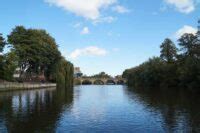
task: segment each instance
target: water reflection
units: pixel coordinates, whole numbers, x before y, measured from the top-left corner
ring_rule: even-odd
[[[141,89],[134,89],[119,85],[120,86],[97,86],[94,85],[90,86],[77,86],[73,89],[54,89],[56,88],[28,91],[23,91],[0,93],[0,133],[9,132],[29,133],[34,132],[109,132],[139,132],[157,133],[164,132],[200,132],[200,101],[199,94],[190,94],[186,92],[176,91],[159,91],[157,90],[145,91]]]
[[[172,90],[168,91],[164,90],[160,91],[156,89],[151,91],[140,89],[127,88],[126,90],[126,94],[128,95],[130,99],[138,101],[145,106],[146,110],[150,110],[152,112],[156,112],[157,114],[161,114],[161,120],[163,129],[167,132],[200,132],[200,101],[199,94],[193,94],[183,91]]]
[[[54,88],[50,88],[52,89],[44,90],[24,91],[8,93],[1,93],[0,96],[0,120],[2,120],[2,124],[0,121],[0,128],[1,132],[33,132],[37,131],[54,132],[56,128],[55,129],[58,120],[59,120],[64,109],[65,108],[66,110],[66,108],[70,109],[73,101],[73,94],[72,90],[65,90],[63,89],[57,90]]]

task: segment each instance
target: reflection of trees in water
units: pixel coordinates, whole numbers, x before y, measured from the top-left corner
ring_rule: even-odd
[[[131,99],[136,100],[143,104],[146,108],[151,110],[160,112],[161,115],[163,119],[163,128],[168,132],[179,131],[181,130],[191,132],[199,132],[200,130],[200,99],[199,94],[193,94],[186,92],[175,90],[166,91],[152,90],[134,89],[128,88],[127,90],[127,94]]]
[[[55,130],[56,125],[58,121],[61,116],[64,107],[70,109],[71,105],[73,101],[73,90],[71,89],[67,90],[63,89],[54,90],[50,90],[46,91],[46,90],[33,91],[29,92],[30,91],[24,92],[17,92],[10,95],[5,96],[5,94],[1,95],[0,96],[0,108],[1,112],[0,113],[3,114],[4,119],[6,123],[5,124],[6,127],[8,132],[41,132],[43,131],[54,132]]]

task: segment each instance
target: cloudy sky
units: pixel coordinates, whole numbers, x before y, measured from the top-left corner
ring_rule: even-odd
[[[16,25],[23,25],[29,28],[41,28],[47,30],[56,40],[63,55],[76,66],[79,66],[84,73],[89,75],[103,71],[112,75],[122,74],[123,70],[137,65],[143,62],[153,56],[158,56],[160,51],[159,46],[166,37],[173,39],[174,41],[184,33],[196,33],[197,20],[200,16],[200,0],[1,0],[0,9],[0,32],[6,37]]]

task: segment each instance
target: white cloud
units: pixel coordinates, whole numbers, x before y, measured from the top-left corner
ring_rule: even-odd
[[[88,27],[84,27],[81,32],[81,34],[85,35],[83,34],[89,34],[90,32]]]
[[[60,7],[67,11],[69,11],[76,14],[76,15],[81,16],[88,19],[92,20],[96,20],[102,17],[101,14],[101,9],[106,9],[104,8],[109,7],[114,4],[117,3],[117,0],[46,0],[44,1],[52,5],[57,5],[55,6]]]
[[[182,13],[186,13],[186,14],[190,13],[195,10],[195,4],[194,0],[163,0],[168,4],[174,6],[176,9],[177,10]]]
[[[105,56],[108,52],[104,49],[94,46],[90,46],[82,49],[77,49],[73,51],[70,55],[70,58],[75,59],[81,56]]]
[[[193,26],[184,25],[186,26],[184,26],[175,33],[175,38],[179,39],[177,38],[179,38],[186,33],[196,34],[197,33],[197,29],[192,27]]]
[[[129,9],[126,8],[122,6],[118,5],[114,7],[113,6],[113,11],[115,11],[119,13],[126,13],[130,12]]]

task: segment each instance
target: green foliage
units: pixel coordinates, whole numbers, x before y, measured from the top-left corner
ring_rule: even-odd
[[[199,48],[200,46],[199,41],[197,35],[189,34],[184,34],[179,40],[179,44],[181,47],[182,54],[181,55],[185,57],[189,57],[187,56],[193,57],[198,56],[199,58],[200,54]]]
[[[4,38],[3,39],[2,34],[0,34],[0,79],[9,80],[9,81],[13,80],[13,74],[16,68],[17,62],[16,64],[17,59],[16,54],[12,51],[9,53],[5,54],[1,54],[1,51],[2,53],[6,44],[6,42]]]
[[[133,86],[134,86],[145,88],[146,87],[150,88],[157,87],[158,83],[159,85],[163,77],[162,75],[164,72],[163,66],[166,64],[162,61],[163,60],[157,57],[155,57],[153,58],[139,66],[129,70],[127,78],[128,80],[128,85]]]
[[[161,58],[169,63],[174,61],[177,55],[177,49],[175,45],[171,40],[167,38],[166,40],[165,38],[165,40],[160,47],[161,49],[161,55],[160,56]]]
[[[19,58],[19,64],[21,72],[21,76],[26,72],[26,76],[28,75],[32,76],[32,74],[40,74],[44,72],[47,75],[51,75],[47,72],[50,70],[48,70],[51,66],[53,64],[59,59],[61,55],[59,51],[58,50],[55,40],[44,30],[30,29],[26,29],[22,26],[17,26],[11,33],[8,37],[8,41],[13,47],[16,53]]]
[[[2,78],[3,74],[3,63],[4,57],[2,53],[1,52],[3,52],[3,51],[5,44],[4,37],[3,39],[2,34],[0,34],[0,74],[0,78]]]
[[[200,88],[200,60],[196,58],[188,57],[186,58],[185,58],[184,62],[179,65],[179,78],[181,82],[181,86],[188,88],[191,90],[196,90]]]
[[[127,82],[129,86],[133,86],[139,88],[172,88],[177,87],[182,88],[186,88],[192,91],[200,91],[200,56],[200,41],[197,35],[189,34],[185,34],[179,39],[179,43],[178,43],[180,47],[179,52],[180,50],[179,54],[176,53],[177,49],[174,44],[170,39],[166,39],[162,45],[160,46],[161,50],[161,54],[160,57],[154,58],[153,58],[142,64],[134,68],[128,69],[124,71],[123,76],[123,77],[127,79]]]
[[[73,77],[74,71],[73,64],[71,64],[71,63],[67,61],[62,57],[61,59],[57,61],[55,65],[54,65],[52,70],[51,73],[52,77],[51,78],[52,81],[56,81],[56,82],[58,86],[58,88],[71,88],[73,85]]]
[[[1,57],[2,59],[0,71],[0,79],[2,79],[6,80],[11,81],[13,80],[13,76],[14,72],[17,67],[17,61],[18,59],[16,55],[12,50],[11,52]]]
[[[110,78],[112,77],[104,72],[99,72],[101,73],[91,76],[93,78]]]
[[[0,34],[0,53],[3,52],[4,47],[6,44],[6,42],[1,33]]]
[[[22,26],[16,26],[8,36],[8,43],[12,46],[11,51],[5,55],[0,56],[0,79],[9,80],[13,80],[13,74],[17,67],[21,68],[20,69],[20,78],[23,80],[29,79],[34,77],[38,77],[44,75],[47,81],[57,82],[58,86],[64,88],[68,88],[73,86],[73,64],[67,61],[62,57],[54,38],[49,35],[45,30],[35,29],[27,29]],[[6,44],[3,38],[0,33],[0,52],[2,52],[5,45]]]

